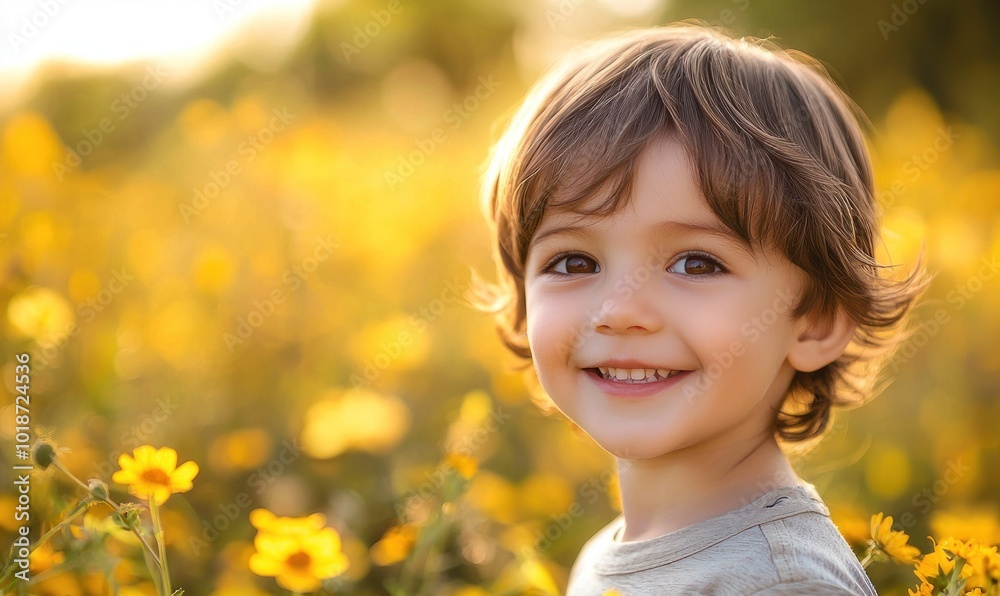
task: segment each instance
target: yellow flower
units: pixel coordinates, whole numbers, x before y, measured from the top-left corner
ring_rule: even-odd
[[[932,583],[930,579],[940,576],[946,576],[952,572],[956,563],[956,555],[965,558],[967,548],[965,544],[951,537],[934,544],[934,550],[921,558],[914,571],[915,575],[924,583]],[[960,574],[961,578],[968,578],[975,572],[971,566],[964,565]]]
[[[967,561],[962,573],[963,577],[967,576],[966,589],[970,590],[977,589],[987,590],[991,587],[1000,583],[1000,555],[996,546],[989,547],[974,540],[964,543],[958,542],[958,548],[951,552]]]
[[[297,535],[313,533],[323,528],[326,523],[326,517],[319,512],[306,517],[295,518],[287,517],[279,517],[265,509],[256,509],[250,512],[249,520],[258,531],[279,534]]]
[[[876,547],[891,558],[902,563],[915,563],[920,553],[919,549],[908,544],[909,537],[905,532],[892,530],[893,517],[885,516],[881,512],[872,516],[871,523],[871,535]]]
[[[193,478],[199,473],[199,467],[195,462],[189,461],[177,467],[177,451],[168,447],[157,449],[149,445],[143,445],[134,449],[133,455],[122,454],[118,461],[121,469],[113,474],[112,481],[129,485],[129,492],[137,497],[148,500],[152,498],[157,505],[162,504],[173,494],[191,490]]]
[[[400,526],[395,526],[386,531],[382,538],[370,548],[372,561],[377,565],[385,566],[393,564],[403,560],[409,555],[415,544],[419,531],[413,524],[404,524]]]
[[[341,550],[341,538],[334,529],[323,527],[326,518],[320,514],[299,518],[277,517],[268,510],[258,509],[250,513],[251,523],[259,529],[254,541],[256,551],[249,560],[250,571],[265,577],[274,577],[280,587],[295,592],[309,592],[320,589],[322,580],[342,574],[348,568],[348,560]]]

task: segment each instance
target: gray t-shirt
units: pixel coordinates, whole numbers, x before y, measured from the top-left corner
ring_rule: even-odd
[[[624,596],[700,594],[727,595],[876,595],[875,590],[855,555],[830,519],[827,507],[812,487],[796,486],[775,489],[741,508],[653,539],[621,543],[619,536],[624,520],[621,514],[596,534],[585,544],[571,570],[566,596],[601,596],[607,590],[616,589]]]

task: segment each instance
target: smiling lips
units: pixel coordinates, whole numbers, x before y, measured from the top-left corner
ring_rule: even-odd
[[[633,384],[642,383],[650,383],[670,378],[686,371],[680,370],[641,368],[632,369],[628,368],[602,367],[598,367],[597,370],[600,377],[608,380]]]

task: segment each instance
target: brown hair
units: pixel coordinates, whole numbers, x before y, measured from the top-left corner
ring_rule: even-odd
[[[748,247],[772,245],[809,276],[806,289],[792,316],[832,315],[839,306],[858,324],[850,346],[838,360],[812,373],[797,372],[776,417],[776,434],[788,442],[819,437],[829,424],[831,407],[862,403],[880,365],[905,334],[899,333],[902,319],[929,281],[920,263],[906,276],[885,275],[874,257],[879,234],[870,160],[858,119],[863,117],[817,61],[797,52],[781,50],[767,41],[751,38],[734,39],[701,25],[683,24],[632,31],[586,45],[547,74],[530,93],[493,151],[483,185],[483,207],[494,228],[499,286],[479,283],[480,308],[496,314],[501,338],[510,351],[530,361],[531,355],[525,336],[524,269],[528,246],[544,215],[551,210],[570,210],[599,191],[611,191],[595,213],[610,214],[628,201],[636,158],[655,135],[674,132],[686,149],[709,207]]]

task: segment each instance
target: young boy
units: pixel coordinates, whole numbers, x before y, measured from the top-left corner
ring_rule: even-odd
[[[878,228],[870,161],[851,104],[815,62],[756,40],[733,39],[701,26],[685,24],[630,32],[589,45],[554,69],[532,91],[493,152],[482,197],[494,228],[501,285],[492,304],[506,346],[532,363],[540,385],[562,413],[617,458],[623,513],[588,541],[572,568],[568,589],[569,596],[601,595],[612,589],[622,594],[875,594],[873,587],[814,489],[796,476],[779,444],[817,439],[828,426],[832,407],[860,404],[903,319],[927,281],[919,265],[905,279],[886,276],[874,257]]]

